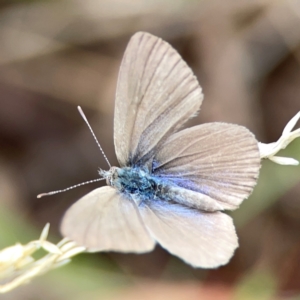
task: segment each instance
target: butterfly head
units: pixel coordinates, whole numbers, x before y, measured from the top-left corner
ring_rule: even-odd
[[[106,182],[108,186],[117,187],[115,186],[119,176],[120,168],[112,166],[108,171],[100,169],[99,171],[99,175],[107,180],[106,181]]]

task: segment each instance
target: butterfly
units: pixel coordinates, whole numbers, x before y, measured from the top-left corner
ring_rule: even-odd
[[[145,32],[138,32],[132,36],[126,49],[120,68],[116,93],[114,123],[114,141],[116,154],[120,167],[111,167],[108,171],[100,170],[100,176],[106,179],[107,186],[97,188],[74,203],[66,212],[62,220],[61,231],[64,236],[71,239],[91,252],[102,251],[114,251],[140,253],[151,251],[157,243],[172,254],[195,267],[214,268],[227,263],[238,246],[238,240],[231,217],[221,211],[236,209],[251,193],[258,178],[260,166],[260,156],[257,142],[253,134],[245,127],[226,123],[207,123],[178,131],[187,120],[196,115],[200,108],[203,98],[202,90],[192,71],[177,52],[168,43],[157,37]]]

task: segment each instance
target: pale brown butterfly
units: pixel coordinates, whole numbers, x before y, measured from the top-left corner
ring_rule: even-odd
[[[234,210],[250,195],[257,180],[260,167],[260,156],[257,142],[253,134],[245,127],[223,123],[208,123],[176,132],[188,119],[194,116],[200,108],[203,97],[202,91],[196,78],[191,70],[176,51],[165,41],[148,33],[138,32],[131,38],[124,55],[119,74],[116,95],[114,123],[114,136],[115,150],[121,168],[111,167],[109,171],[100,170],[100,175],[106,179],[108,186],[95,189],[70,207],[63,218],[61,228],[63,235],[86,247],[90,252],[103,251],[115,251],[139,253],[151,251],[157,243],[170,252],[195,267],[214,268],[227,263],[238,246],[238,240],[232,220],[223,210]]]

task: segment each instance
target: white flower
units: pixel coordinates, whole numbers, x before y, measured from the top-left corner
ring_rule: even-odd
[[[35,241],[30,242],[26,245],[22,245],[18,243],[14,246],[6,248],[0,252],[0,280],[5,282],[2,286],[0,282],[0,293],[5,293],[21,285],[29,282],[32,278],[42,274],[52,269],[63,265],[69,262],[71,257],[85,251],[85,247],[79,247],[73,242],[67,239],[64,239],[56,245],[51,243],[46,240],[48,235],[50,225],[47,223],[42,232],[40,239]],[[43,258],[36,260],[32,257],[32,254],[41,248],[48,252]]]
[[[275,156],[280,150],[285,149],[287,145],[291,143],[292,141],[298,137],[300,137],[300,128],[296,130],[292,131],[292,130],[300,118],[300,110],[288,123],[285,127],[282,133],[282,135],[277,142],[271,143],[270,144],[258,143],[261,156],[261,158],[267,158],[275,162],[276,163],[284,165],[298,165],[299,163],[300,162],[295,159],[287,157],[283,157]]]

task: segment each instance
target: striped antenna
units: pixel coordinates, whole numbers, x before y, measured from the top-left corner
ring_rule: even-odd
[[[78,187],[92,183],[101,181],[105,179],[106,178],[100,178],[92,180],[91,180],[81,183],[80,183],[64,189],[53,191],[46,193],[42,193],[38,195],[37,194],[37,198],[42,198],[40,197],[48,196],[64,192]],[[80,114],[90,130],[98,146],[106,161],[110,168],[111,168],[111,165],[104,152],[92,129],[83,111],[79,105],[78,107],[77,107]]]
[[[100,178],[92,180],[91,180],[78,184],[72,186],[61,190],[52,191],[47,193],[42,193],[38,195],[37,194],[37,198],[42,198],[40,197],[48,196],[60,193],[71,190],[72,189],[77,188],[77,187],[92,183],[104,180],[106,178]]]
[[[86,123],[92,134],[100,150],[109,166],[111,169],[111,165],[104,152],[92,129],[83,111],[79,105],[77,108],[83,119]]]

